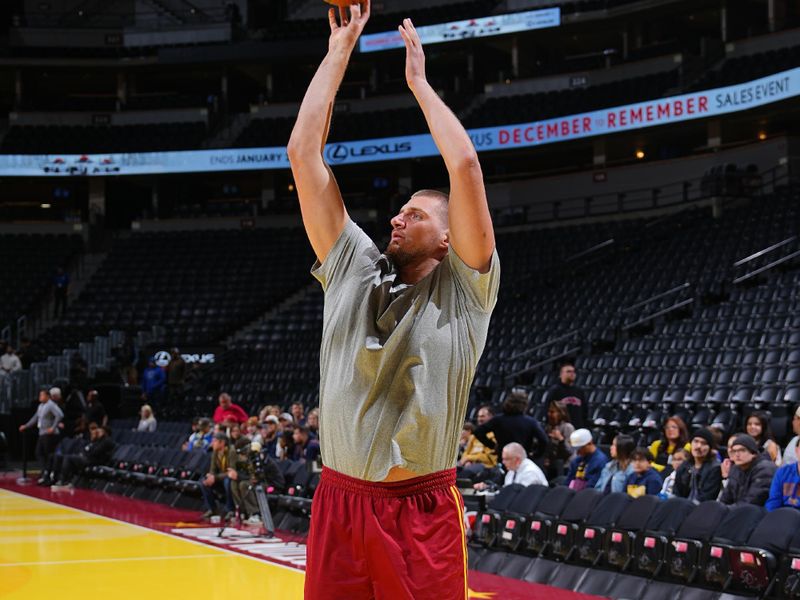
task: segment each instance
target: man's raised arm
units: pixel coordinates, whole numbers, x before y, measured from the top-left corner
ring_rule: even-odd
[[[406,79],[423,112],[432,136],[444,160],[450,178],[449,237],[450,244],[460,258],[471,268],[484,272],[488,270],[495,243],[491,218],[488,207],[482,173],[477,154],[468,134],[457,118],[436,93],[426,79],[424,54],[419,36],[410,20],[406,18],[399,30],[406,47]]]
[[[319,261],[323,262],[344,228],[348,218],[339,188],[330,168],[324,161],[323,152],[328,133],[334,100],[344,75],[350,56],[370,14],[370,0],[352,4],[348,18],[346,9],[339,8],[339,23],[333,8],[328,13],[331,31],[328,52],[311,81],[302,103],[288,144],[287,151],[299,197],[303,222],[312,247]]]

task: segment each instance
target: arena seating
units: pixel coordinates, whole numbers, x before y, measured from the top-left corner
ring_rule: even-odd
[[[800,45],[778,49],[756,54],[727,59],[718,70],[708,71],[699,82],[692,86],[692,90],[699,90],[730,85],[766,76],[778,72],[794,68],[800,64]]]
[[[0,150],[5,153],[36,154],[40,153],[55,154],[109,153],[199,149],[201,144],[207,133],[206,125],[202,122],[190,123],[167,123],[115,126],[12,126],[0,145]]]
[[[783,507],[769,514],[757,506],[728,507],[713,501],[696,505],[684,499],[676,498],[661,502],[651,495],[632,500],[624,494],[612,494],[599,500],[597,489],[582,490],[570,496],[566,502],[551,500],[562,488],[547,489],[536,485],[521,489],[505,488],[476,517],[473,537],[469,547],[469,566],[480,571],[600,596],[640,598],[675,596],[701,600],[734,599],[750,597],[789,598],[791,586],[797,586],[796,558],[800,549],[800,511]],[[600,516],[606,516],[601,527],[596,524]],[[498,535],[490,534],[494,522]],[[507,542],[516,540],[513,549]]]
[[[67,265],[71,259],[82,251],[83,243],[80,236],[35,234],[37,235],[0,235],[0,255],[6,268],[0,269],[0,329],[24,314],[28,314],[49,295],[56,269]]]
[[[302,230],[293,229],[143,233],[117,242],[108,257],[58,324],[34,341],[49,356],[114,329],[135,333],[157,324],[166,329],[165,345],[206,344],[218,342],[308,282],[308,269],[314,260]]]

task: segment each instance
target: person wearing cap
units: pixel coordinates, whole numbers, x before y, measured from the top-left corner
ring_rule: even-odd
[[[570,444],[575,451],[576,455],[570,463],[568,474],[565,484],[572,489],[578,491],[587,487],[595,487],[608,460],[607,456],[594,444],[591,432],[587,429],[582,428],[574,431],[570,436]]]
[[[791,507],[800,509],[800,445],[795,445],[795,462],[783,465],[776,472],[772,480],[769,496],[765,506],[769,512],[781,507]]]
[[[702,428],[693,434],[691,441],[691,452],[692,460],[684,462],[676,472],[673,494],[678,497],[687,498],[697,503],[717,499],[721,486],[721,468],[715,452],[716,446],[713,433],[708,428]]]
[[[280,425],[278,417],[269,414],[261,425],[260,434],[260,442],[262,445],[264,452],[271,458],[276,459],[277,455],[276,451],[277,447]]]
[[[786,465],[798,462],[796,450],[800,444],[800,405],[798,405],[794,413],[792,421],[792,428],[795,435],[788,444],[784,452],[783,457],[782,464]]]
[[[218,424],[225,423],[237,423],[241,424],[247,422],[249,417],[242,407],[232,402],[232,397],[228,394],[223,392],[219,396],[218,400],[219,404],[214,413],[213,418],[214,423]]]
[[[186,444],[185,450],[199,450],[204,451],[208,450],[211,444],[213,435],[211,428],[211,421],[207,418],[200,418],[198,421],[197,428],[195,432],[191,434]]]
[[[773,477],[777,469],[776,465],[767,457],[763,456],[757,442],[749,435],[741,433],[735,435],[735,440],[729,444],[729,453],[732,464],[729,471],[728,482],[720,498],[721,503],[729,505],[753,504],[763,506],[767,501]]]
[[[222,433],[216,433],[211,442],[212,453],[210,469],[203,480],[200,489],[206,509],[202,516],[203,520],[210,517],[217,512],[217,494],[224,495],[226,512],[225,521],[233,516],[234,506],[232,492],[232,482],[237,478],[232,474],[236,473],[237,454],[227,436]]]
[[[39,405],[36,412],[26,423],[19,426],[19,431],[22,432],[36,424],[39,435],[36,447],[36,457],[42,468],[42,473],[37,483],[41,485],[48,485],[52,484],[51,474],[48,469],[59,440],[59,425],[63,419],[63,412],[50,396],[53,391],[41,390],[38,397]]]
[[[292,429],[295,423],[292,415],[287,412],[283,412],[278,417],[279,424],[281,430],[287,429]]]

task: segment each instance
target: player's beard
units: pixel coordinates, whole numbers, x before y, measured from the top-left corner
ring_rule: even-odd
[[[384,253],[391,261],[395,268],[402,268],[413,263],[421,258],[423,254],[420,250],[412,251],[403,248],[398,244],[393,245],[390,241]]]

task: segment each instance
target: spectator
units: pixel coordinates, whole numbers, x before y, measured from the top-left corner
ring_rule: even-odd
[[[99,393],[95,390],[90,390],[87,395],[87,407],[84,416],[84,420],[87,425],[92,422],[96,423],[100,426],[104,427],[108,425],[108,416],[103,404],[99,401]]]
[[[772,480],[768,499],[765,506],[769,512],[781,507],[791,507],[800,509],[800,446],[795,445],[795,462],[785,464],[777,470]]]
[[[90,440],[77,454],[55,455],[54,460],[53,478],[58,482],[52,487],[57,488],[72,488],[74,477],[80,474],[87,466],[106,465],[110,463],[115,445],[112,439],[110,430],[106,427],[99,426],[95,423],[90,423],[88,427],[90,435]]]
[[[273,458],[266,454],[260,444],[252,441],[248,453],[243,459],[236,471],[235,478],[231,485],[235,505],[240,508],[240,513],[243,519],[249,517],[246,522],[249,524],[256,525],[261,523],[255,489],[259,485],[266,487],[266,491],[273,493],[281,493],[285,486],[285,480],[282,472]]]
[[[800,405],[798,405],[794,413],[792,421],[792,427],[794,436],[787,445],[783,457],[782,462],[784,465],[794,463],[798,461],[796,451],[800,441]]]
[[[246,446],[249,445],[250,441],[243,433],[240,425],[236,423],[232,423],[228,428],[228,435],[230,443],[237,451]]]
[[[637,498],[644,495],[659,495],[662,485],[662,480],[657,471],[651,467],[650,460],[651,456],[648,448],[635,448],[631,454],[631,461],[633,468],[633,472],[627,478],[625,484],[627,494],[633,498]]]
[[[31,343],[30,339],[26,337],[22,337],[20,341],[20,346],[18,354],[21,363],[22,369],[29,369],[31,364],[35,361],[36,355]]]
[[[633,472],[633,468],[631,458],[631,454],[635,447],[635,441],[631,436],[623,434],[618,434],[612,441],[610,448],[611,460],[607,462],[602,471],[599,478],[594,487],[600,490],[605,494],[616,492],[625,492],[627,478]]]
[[[63,316],[66,310],[68,293],[70,278],[63,268],[59,267],[57,270],[53,280],[54,292],[54,301],[55,299],[53,318],[55,319],[61,316]]]
[[[51,392],[57,388],[52,388],[50,392],[41,389],[38,396],[39,405],[36,412],[29,421],[19,426],[19,431],[22,432],[36,424],[39,435],[36,447],[36,457],[42,467],[42,473],[37,483],[41,485],[49,485],[53,483],[49,467],[58,442],[58,427],[63,418],[63,412],[51,398]]]
[[[80,436],[83,432],[83,423],[82,419],[87,409],[87,405],[85,397],[82,391],[77,388],[73,388],[65,400],[63,409],[64,415],[63,423],[65,434],[69,436]]]
[[[545,430],[548,435],[550,442],[546,450],[544,463],[549,477],[553,478],[564,475],[564,467],[574,456],[574,452],[569,443],[569,438],[575,428],[570,421],[570,417],[565,405],[557,401],[551,401],[548,406],[547,419]]]
[[[746,423],[746,433],[755,440],[762,453],[778,466],[780,466],[782,457],[780,449],[773,436],[767,414],[762,411],[755,411],[748,416]]]
[[[294,402],[290,407],[290,412],[296,425],[306,425],[306,418],[304,412],[304,405],[300,402]]]
[[[292,460],[304,462],[312,462],[316,460],[320,453],[320,446],[318,441],[310,433],[309,429],[306,426],[303,425],[295,427],[292,434],[294,445],[290,456]]]
[[[245,429],[244,436],[248,438],[251,442],[254,441],[259,434],[260,425],[257,416],[253,416],[248,418]]]
[[[191,434],[184,449],[189,451],[194,450],[208,450],[211,444],[213,436],[211,429],[211,421],[205,417],[198,420],[198,430]]]
[[[178,348],[172,348],[170,361],[167,367],[167,379],[169,399],[172,403],[178,402],[182,399],[186,372],[186,363],[180,353]]]
[[[497,463],[497,456],[493,450],[485,445],[474,435],[475,426],[474,428],[471,423],[466,423],[464,427],[470,426],[469,432],[463,452],[458,462],[458,466],[465,467],[470,467],[475,466],[475,469],[467,469],[473,472],[482,470],[482,468],[493,468]],[[491,419],[491,411],[486,407],[481,407],[478,412],[477,418],[478,426],[483,425]],[[486,435],[490,440],[494,441],[494,434],[490,432]]]
[[[649,448],[651,455],[653,468],[660,473],[668,474],[672,469],[671,463],[673,454],[679,448],[683,448],[691,452],[691,446],[689,443],[689,435],[688,430],[683,420],[677,416],[671,416],[666,420],[664,424],[661,438],[653,442]]]
[[[583,389],[574,385],[576,380],[576,369],[573,363],[568,362],[561,365],[559,376],[559,382],[551,387],[546,394],[546,399],[548,406],[553,402],[559,402],[565,406],[570,416],[570,421],[575,428],[582,428],[589,424],[589,411],[585,393]]]
[[[531,417],[523,414],[528,405],[526,392],[519,390],[513,390],[506,398],[503,404],[503,414],[494,417],[483,425],[479,425],[474,433],[475,437],[486,446],[495,450],[495,453],[502,456],[502,450],[506,444],[516,442],[522,445],[528,454],[539,456],[543,455],[547,448],[549,438],[539,423]],[[488,433],[493,433],[495,440],[489,437]]]
[[[683,463],[676,471],[674,489],[674,495],[699,503],[717,498],[721,488],[721,467],[716,455],[716,443],[712,432],[708,428],[703,428],[694,433],[691,442],[691,459]]]
[[[667,499],[674,496],[674,488],[676,473],[685,462],[693,460],[692,454],[684,448],[680,448],[672,454],[672,464],[673,470],[664,480],[661,491],[659,495],[662,499]]]
[[[0,358],[0,381],[6,376],[10,375],[13,373],[22,369],[22,364],[20,358],[15,354],[14,349],[9,343],[6,347],[5,351]]]
[[[219,433],[214,435],[211,446],[212,452],[210,471],[205,477],[200,488],[206,509],[201,518],[207,519],[217,512],[217,494],[224,496],[226,513],[223,519],[227,521],[232,518],[234,509],[232,490],[232,480],[230,475],[236,472],[237,454],[229,442],[228,437],[223,434]]]
[[[282,431],[291,430],[294,425],[294,421],[293,416],[289,413],[283,412],[278,417],[280,429]]]
[[[259,414],[259,421],[264,422],[267,416],[273,414],[277,417],[280,413],[280,408],[274,405],[266,405],[260,409]],[[277,414],[273,411],[277,410]]]
[[[260,442],[265,453],[270,457],[274,459],[278,459],[277,452],[277,448],[279,433],[279,422],[276,416],[272,415],[268,415],[265,421],[261,424],[260,437]]]
[[[142,388],[145,399],[153,405],[158,406],[163,399],[166,385],[166,375],[163,369],[155,364],[155,360],[151,358],[148,362],[147,368],[143,371],[142,380]]]
[[[275,452],[277,460],[289,460],[294,452],[294,447],[293,428],[284,430],[279,433]]]
[[[314,408],[308,413],[306,423],[309,429],[314,435],[318,437],[319,427],[319,408]]]
[[[541,470],[533,461],[529,459],[523,446],[516,442],[512,442],[503,447],[502,461],[506,471],[504,482],[504,486],[515,484],[520,484],[526,486],[535,484],[547,486],[548,482],[544,474]],[[480,482],[473,485],[476,490],[484,490],[488,485],[484,482]]]
[[[595,487],[605,465],[608,461],[608,457],[594,444],[591,431],[582,428],[574,431],[570,437],[570,445],[575,449],[576,455],[570,463],[569,470],[565,483],[570,488],[578,491],[587,487]]]
[[[728,482],[719,500],[724,504],[731,505],[753,504],[763,506],[768,498],[772,479],[777,469],[775,465],[768,457],[764,456],[755,440],[747,434],[736,434],[730,445],[729,455],[733,464],[729,469]]]
[[[219,404],[214,413],[213,418],[214,423],[220,424],[225,423],[245,423],[248,419],[247,413],[238,405],[233,403],[230,395],[224,392],[219,395]]]
[[[150,405],[144,404],[140,410],[140,420],[136,429],[137,431],[146,432],[155,432],[157,428],[157,422],[152,409]]]

